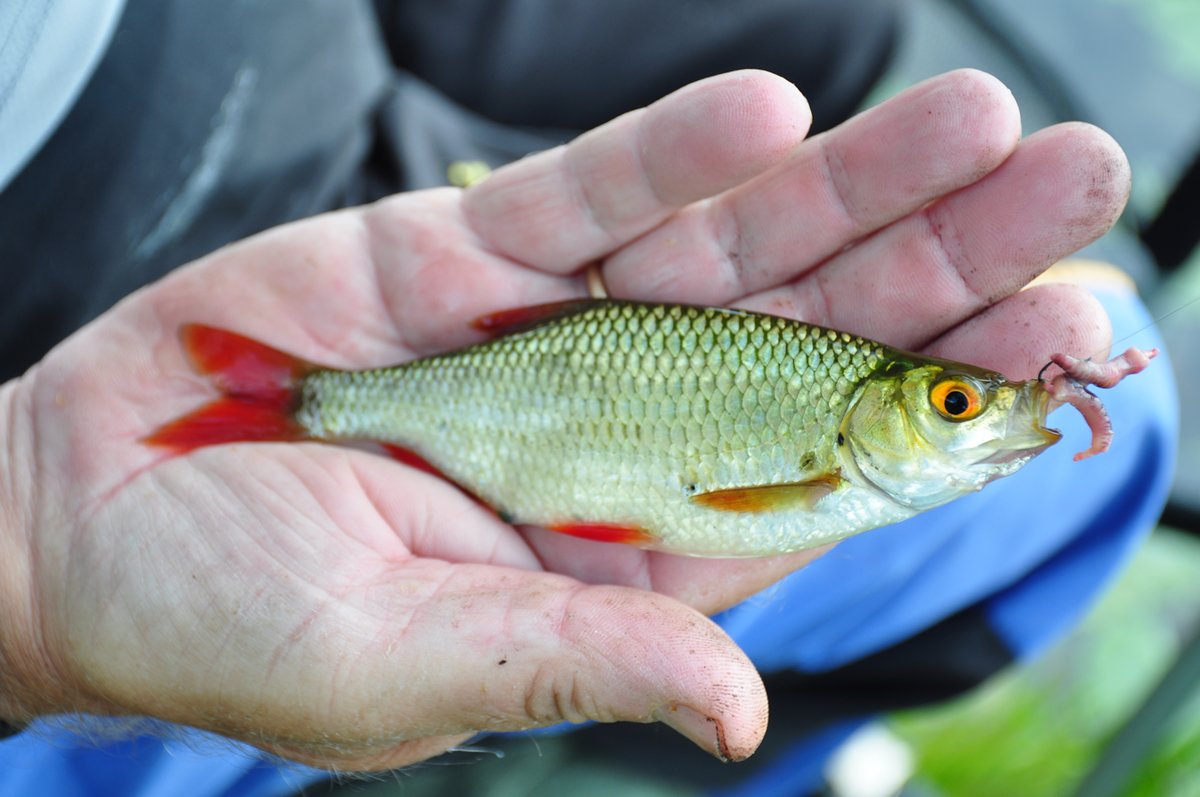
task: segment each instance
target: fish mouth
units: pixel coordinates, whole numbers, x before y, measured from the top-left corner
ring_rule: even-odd
[[[1027,380],[1018,387],[1017,394],[1010,411],[1007,429],[998,449],[982,461],[983,464],[1006,464],[1018,461],[1028,461],[1062,438],[1061,432],[1044,426],[1050,407],[1051,394],[1036,380]]]

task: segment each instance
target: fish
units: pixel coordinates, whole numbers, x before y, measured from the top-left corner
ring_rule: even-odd
[[[1062,403],[1077,406],[1094,430],[1089,456],[1107,449],[1112,429],[1089,385],[1110,386],[1143,368],[1155,353],[1132,350],[1106,364],[1055,354],[1056,375],[1017,382],[984,368],[908,352],[844,332],[740,309],[586,299],[494,312],[474,322],[491,339],[465,348],[387,367],[352,370],[327,369],[230,331],[197,324],[183,326],[180,340],[195,370],[209,377],[221,396],[149,434],[143,442],[179,455],[204,446],[253,441],[370,442],[404,462],[448,479],[509,523],[539,526],[569,535],[670,553],[709,557],[767,556],[809,549],[903,520],[1011,475],[1060,439],[1060,433],[1045,426],[1047,412]]]

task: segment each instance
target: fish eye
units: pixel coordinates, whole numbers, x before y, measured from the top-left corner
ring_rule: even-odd
[[[930,391],[930,401],[937,412],[947,419],[953,421],[965,421],[977,417],[984,407],[984,398],[980,387],[967,379],[960,377],[947,377],[937,382]]]

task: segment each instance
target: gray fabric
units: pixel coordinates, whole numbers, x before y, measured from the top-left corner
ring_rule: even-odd
[[[111,45],[89,84],[52,138],[0,195],[0,273],[8,298],[0,317],[0,378],[13,377],[41,357],[53,344],[133,290],[181,264],[261,229],[343,205],[353,195],[373,140],[373,116],[387,89],[391,70],[376,30],[374,10],[366,0],[129,0]]]
[[[635,107],[643,106],[688,83],[721,72],[750,67],[772,71],[794,81],[812,105],[816,130],[830,128],[853,112],[866,87],[877,77],[893,48],[897,0],[669,0],[439,0],[432,2],[376,1],[394,62],[460,105],[507,127],[587,130]]]
[[[125,0],[4,0],[0,5],[0,191],[5,186],[50,135],[74,102],[105,51]]]
[[[556,128],[525,128],[502,125],[460,105],[410,73],[399,71],[378,116],[378,133],[381,146],[387,150],[396,167],[394,171],[377,170],[371,175],[373,181],[360,198],[373,199],[403,188],[407,190],[441,186],[447,183],[447,169],[452,162],[464,160],[480,160],[495,168],[531,153],[570,141],[579,131]]]

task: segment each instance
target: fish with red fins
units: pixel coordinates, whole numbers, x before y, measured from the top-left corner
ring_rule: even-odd
[[[1132,349],[1105,364],[1055,354],[1056,376],[1016,382],[979,367],[904,352],[857,336],[778,317],[732,309],[600,300],[580,300],[495,313],[475,323],[501,336],[464,349],[384,368],[348,371],[322,368],[231,332],[193,324],[182,329],[182,342],[197,371],[209,375],[222,396],[153,432],[145,442],[181,453],[203,446],[244,441],[374,441],[402,460],[445,476],[512,523],[536,525],[583,537],[696,556],[744,557],[777,554],[819,546],[910,517],[1013,473],[1061,437],[1044,425],[1048,411],[1065,402],[1080,408],[1093,431],[1092,447],[1076,459],[1106,450],[1113,432],[1089,385],[1108,387],[1143,369],[1156,352]]]

